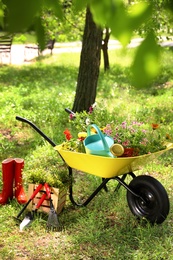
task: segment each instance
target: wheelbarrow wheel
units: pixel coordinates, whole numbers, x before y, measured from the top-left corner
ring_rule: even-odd
[[[167,193],[165,189],[159,181],[154,178],[150,176],[138,176],[132,180],[129,185],[129,188],[139,196],[136,196],[128,190],[127,193],[127,201],[130,209],[133,214],[134,215],[139,219],[145,219],[149,221],[151,224],[157,223],[155,224],[161,224],[166,218],[169,212],[169,199]]]

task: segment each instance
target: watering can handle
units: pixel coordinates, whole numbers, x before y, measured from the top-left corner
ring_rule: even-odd
[[[99,136],[103,144],[104,148],[105,151],[109,152],[110,150],[110,149],[104,137],[104,136],[99,128],[96,124],[92,124],[88,126],[87,129],[87,136],[90,136],[91,134],[91,128],[94,128]]]

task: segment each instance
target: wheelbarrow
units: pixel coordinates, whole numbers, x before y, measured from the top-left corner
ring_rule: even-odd
[[[36,131],[47,141],[51,144],[61,157],[66,164],[68,169],[70,179],[69,192],[69,198],[73,205],[80,206],[87,206],[90,201],[103,189],[107,192],[107,188],[106,184],[111,180],[116,180],[118,183],[115,189],[117,192],[122,185],[127,190],[127,202],[130,210],[135,217],[140,220],[145,219],[152,224],[161,224],[168,217],[170,206],[168,195],[162,184],[156,179],[148,175],[141,175],[136,176],[134,172],[144,165],[171,149],[173,149],[173,144],[168,142],[166,149],[156,152],[139,156],[131,157],[121,157],[115,158],[93,155],[63,150],[62,145],[63,144],[57,145],[46,135],[33,123],[27,119],[16,115],[16,119],[28,124]],[[74,179],[73,174],[74,170],[78,170],[87,174],[90,174],[101,177],[102,182],[87,198],[83,203],[79,203],[74,199],[73,188]],[[132,179],[128,185],[125,181],[129,175]]]

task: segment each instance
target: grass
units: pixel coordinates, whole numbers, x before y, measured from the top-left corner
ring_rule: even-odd
[[[172,199],[173,199],[172,186],[173,173],[172,152],[170,151],[159,158],[144,166],[136,174],[150,174],[161,182],[167,190],[170,200],[170,212],[165,222],[160,225],[153,225],[139,223],[131,213],[127,204],[125,188],[121,188],[118,193],[113,192],[117,184],[114,180],[109,182],[108,187],[110,192],[101,191],[86,207],[79,208],[73,206],[68,198],[65,208],[59,216],[59,220],[64,229],[60,232],[47,232],[45,228],[48,215],[38,214],[32,224],[22,232],[19,232],[19,227],[12,217],[17,215],[23,207],[14,200],[0,208],[1,235],[0,240],[0,259],[7,260],[19,260],[23,259],[32,260],[58,259],[63,260],[74,259],[95,260],[106,259],[155,260],[172,259],[173,251],[172,247],[173,225]],[[72,107],[75,91],[79,60],[79,54],[67,54],[62,54],[44,57],[43,61],[27,66],[16,67],[10,66],[2,66],[0,72],[0,157],[1,161],[8,157],[20,157],[25,159],[25,170],[31,170],[30,162],[39,158],[40,153],[53,148],[27,125],[17,121],[14,116],[18,115],[27,118],[32,121],[56,143],[61,143],[64,139],[63,132],[66,127],[70,127],[67,114],[63,111],[65,107]],[[107,110],[107,118],[102,118],[103,121],[116,119],[135,118],[142,121],[157,122],[167,127],[168,133],[172,136],[172,114],[173,100],[172,65],[173,53],[167,49],[163,53],[163,61],[161,73],[149,89],[137,90],[131,86],[129,66],[135,50],[128,50],[125,54],[120,50],[110,52],[111,71],[103,74],[103,63],[101,67],[101,72],[98,85],[97,102],[102,105],[102,110]],[[76,181],[74,188],[74,196],[90,194],[100,183],[100,178],[93,175],[75,173]],[[25,189],[27,190],[28,184],[25,180]],[[0,180],[0,190],[2,187],[2,180]],[[57,161],[61,160],[56,153]]]

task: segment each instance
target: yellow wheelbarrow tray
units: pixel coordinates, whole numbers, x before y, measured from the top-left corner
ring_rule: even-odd
[[[148,154],[132,157],[122,157],[116,158],[106,157],[75,152],[73,151],[63,150],[62,145],[59,145],[55,146],[55,150],[57,150],[64,160],[68,166],[72,167],[71,168],[79,170],[83,172],[88,173],[104,178],[111,178],[131,172],[133,172],[140,169],[140,167],[150,162],[162,154],[171,149],[173,149],[173,145],[172,143],[168,143],[166,144],[167,148],[166,149],[156,152]]]

